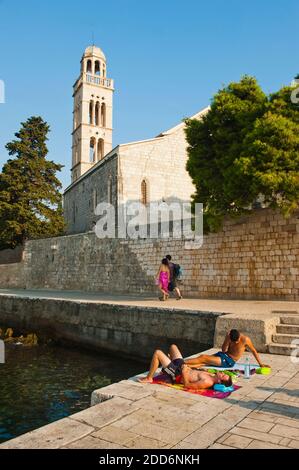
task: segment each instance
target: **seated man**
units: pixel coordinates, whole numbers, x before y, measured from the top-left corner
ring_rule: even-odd
[[[250,338],[242,334],[236,329],[232,329],[227,335],[222,346],[222,350],[212,355],[200,355],[195,358],[187,359],[186,358],[185,363],[192,367],[200,367],[204,365],[209,365],[226,368],[231,368],[236,364],[234,363],[238,361],[245,351],[245,348],[248,347],[253,354],[260,367],[270,367],[263,364],[262,363],[256,350]]]
[[[172,344],[169,351],[169,357],[160,350],[156,350],[153,355],[148,376],[139,379],[139,382],[144,383],[149,383],[153,382],[153,376],[161,363],[162,371],[168,375],[174,383],[179,380],[185,387],[195,390],[211,388],[214,384],[219,383],[223,384],[226,386],[232,386],[232,378],[222,372],[217,372],[216,375],[203,371],[194,370],[185,364],[181,354],[177,346]]]

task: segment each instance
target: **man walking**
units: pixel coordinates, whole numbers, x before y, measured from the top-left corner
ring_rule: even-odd
[[[170,274],[170,280],[168,288],[169,291],[171,292],[175,291],[176,296],[176,300],[178,300],[182,299],[182,296],[180,290],[177,285],[177,278],[176,267],[179,265],[174,264],[171,260],[172,259],[171,255],[167,255],[166,258],[168,259],[168,263]]]

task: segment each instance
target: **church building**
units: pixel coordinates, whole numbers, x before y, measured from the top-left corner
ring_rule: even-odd
[[[176,201],[189,202],[195,189],[186,168],[187,154],[187,144],[184,131],[184,122],[179,124],[150,139],[113,146],[112,141],[113,126],[112,122],[114,82],[107,75],[106,57],[99,47],[91,46],[86,48],[81,61],[81,72],[73,88],[74,107],[73,114],[71,185],[66,188],[64,195],[64,211],[68,234],[87,232],[92,230],[98,218],[95,214],[95,208],[101,202],[110,202],[116,209],[121,205],[133,201],[146,205],[152,202],[172,202]],[[207,107],[191,118],[199,119],[208,111]]]

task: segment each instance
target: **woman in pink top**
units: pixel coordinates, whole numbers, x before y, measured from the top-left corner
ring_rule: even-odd
[[[161,297],[159,297],[159,299],[165,301],[169,296],[168,291],[168,287],[170,279],[170,272],[168,264],[168,260],[165,258],[163,258],[158,272],[156,277],[157,279],[157,283],[161,292],[164,295]]]

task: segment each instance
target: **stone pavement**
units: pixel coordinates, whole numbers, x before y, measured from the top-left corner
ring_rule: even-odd
[[[130,448],[151,449],[157,448],[190,449],[210,448],[214,449],[257,448],[299,448],[299,364],[293,364],[290,357],[285,356],[261,354],[262,361],[272,366],[272,375],[266,376],[256,374],[249,379],[239,378],[238,383],[242,387],[225,399],[219,400],[172,389],[165,386],[138,383],[135,378],[119,382],[95,391],[92,396],[92,407],[2,444],[0,449],[35,448],[69,448],[122,449]],[[212,349],[207,354],[216,350]]]
[[[249,300],[200,299],[196,298],[188,298],[176,301],[174,297],[165,302],[161,302],[155,297],[144,295],[114,295],[102,293],[93,293],[89,292],[75,291],[36,289],[16,289],[0,289],[0,295],[10,295],[33,298],[44,298],[68,300],[81,302],[104,303],[119,305],[125,305],[149,307],[155,307],[172,308],[185,310],[208,311],[226,313],[238,314],[245,317],[253,314],[256,315],[275,314],[279,315],[281,312],[292,313],[299,311],[299,302],[293,301]]]

